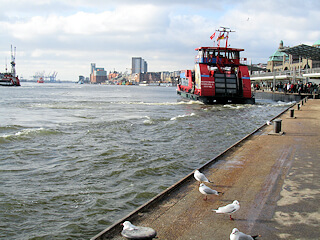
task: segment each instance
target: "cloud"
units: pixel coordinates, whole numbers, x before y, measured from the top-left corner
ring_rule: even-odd
[[[268,58],[277,48],[281,39],[287,45],[293,46],[302,43],[311,44],[320,39],[320,31],[317,24],[320,20],[319,10],[320,2],[315,0],[297,1],[272,0],[258,1],[253,0],[237,1],[233,0],[221,1],[204,0],[200,3],[192,0],[164,0],[160,1],[150,0],[122,0],[118,1],[104,0],[94,0],[90,1],[82,0],[67,1],[57,0],[10,0],[0,0],[1,6],[9,6],[0,10],[0,32],[1,40],[0,51],[1,55],[7,55],[11,44],[17,45],[17,69],[27,77],[38,71],[54,68],[62,79],[71,79],[76,80],[78,75],[89,75],[90,63],[95,61],[98,66],[104,67],[108,70],[126,71],[131,65],[131,57],[140,56],[147,60],[149,71],[176,70],[192,68],[196,47],[214,45],[209,36],[220,26],[226,26],[236,31],[230,35],[230,46],[246,49],[242,55],[256,62],[266,62]]]
[[[236,8],[232,9],[222,17],[222,21],[236,31],[234,39],[230,41],[238,47],[242,47],[246,50],[243,54],[256,61],[266,62],[268,57],[277,49],[281,40],[283,40],[286,46],[294,46],[302,43],[312,45],[318,39],[320,39],[320,30],[317,26],[317,22],[320,22],[319,8],[313,8],[316,6],[308,1],[301,3],[301,1],[293,1],[289,4],[284,1],[272,1],[268,0],[263,2],[259,1],[253,1],[249,0],[240,5]],[[313,1],[318,6],[320,4]]]
[[[97,34],[122,35],[135,33],[134,34],[150,33],[161,30],[158,26],[163,26],[165,22],[165,16],[162,9],[157,8],[151,5],[144,5],[142,6],[133,6],[118,8],[113,11],[104,11],[100,13],[96,13],[78,12],[69,16],[64,16],[50,15],[46,17],[40,16],[36,16],[32,17],[26,21],[22,21],[2,23],[15,38],[26,40],[36,40],[42,36],[51,35],[54,37],[58,37],[72,35],[78,35],[83,36]]]

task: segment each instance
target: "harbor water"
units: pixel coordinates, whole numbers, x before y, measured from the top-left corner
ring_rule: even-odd
[[[222,105],[208,106],[192,101],[181,101],[174,87],[82,85],[68,83],[52,84],[22,83],[22,87],[4,87],[0,88],[0,229],[0,239],[88,239],[103,230],[214,157],[240,139],[280,113],[291,104],[266,100],[257,100],[255,105]]]

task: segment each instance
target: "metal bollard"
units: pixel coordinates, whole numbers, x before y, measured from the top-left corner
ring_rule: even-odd
[[[294,118],[294,109],[292,107],[290,110],[290,117],[293,118]]]
[[[281,131],[281,124],[282,120],[280,119],[275,119],[274,122],[274,133],[280,133]]]
[[[304,105],[304,101],[302,99],[301,104],[302,105]]]
[[[300,110],[300,103],[297,104],[297,109]]]
[[[308,97],[305,97],[305,104],[307,101]]]

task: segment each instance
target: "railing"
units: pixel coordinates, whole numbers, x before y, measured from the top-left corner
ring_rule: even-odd
[[[287,70],[283,71],[269,72],[252,72],[251,76],[254,77],[273,76],[275,75],[276,76],[286,75],[293,76],[293,75],[297,76],[308,73],[320,73],[320,68],[313,68],[311,69],[305,69],[298,71],[300,70],[293,71]]]

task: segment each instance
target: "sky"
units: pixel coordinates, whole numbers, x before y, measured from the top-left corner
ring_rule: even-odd
[[[78,81],[79,75],[90,76],[90,64],[95,62],[97,67],[103,67],[106,71],[131,72],[131,57],[141,57],[148,62],[148,72],[174,71],[194,68],[195,48],[202,46],[213,46],[214,42],[209,37],[221,26],[228,27],[236,32],[229,33],[229,43],[232,47],[245,49],[241,56],[246,58],[253,63],[266,63],[268,59],[277,49],[282,39],[285,46],[295,46],[301,44],[311,45],[320,39],[320,0],[314,0],[204,0],[198,1],[188,0],[48,0],[0,0],[0,72],[4,72],[7,64],[10,69],[11,45],[16,46],[16,71],[20,78],[31,79],[37,72],[45,72],[46,75],[58,72],[57,79],[61,80]]]

